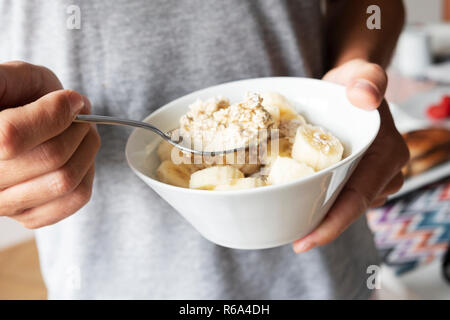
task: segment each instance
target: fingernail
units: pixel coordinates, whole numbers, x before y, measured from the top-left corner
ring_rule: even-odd
[[[309,241],[302,241],[300,242],[295,244],[294,246],[294,250],[296,253],[300,253],[305,252],[309,250],[310,250],[315,247],[315,244],[313,242]]]
[[[376,100],[378,100],[382,98],[380,92],[376,86],[372,83],[371,82],[364,79],[359,79],[351,86],[354,88],[361,89],[366,91],[368,92],[376,98]]]
[[[75,92],[70,92],[68,96],[69,101],[72,115],[74,116],[80,112],[83,108],[85,106],[85,102],[84,101],[83,96]]]

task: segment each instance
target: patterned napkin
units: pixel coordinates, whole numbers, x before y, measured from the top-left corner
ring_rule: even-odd
[[[412,192],[400,198],[392,200],[382,207],[370,210],[367,214],[369,225],[374,233],[377,246],[384,263],[392,267],[398,275],[408,272],[421,265],[429,263],[435,259],[440,259],[446,251],[450,241],[450,177],[446,177],[440,181]]]

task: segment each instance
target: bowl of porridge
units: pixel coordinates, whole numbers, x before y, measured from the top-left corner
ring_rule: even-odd
[[[144,119],[176,137],[181,136],[191,149],[212,152],[234,149],[238,151],[222,154],[197,155],[184,153],[150,132],[139,129],[134,130],[127,143],[126,154],[129,165],[136,175],[163,198],[205,238],[219,245],[241,249],[261,249],[287,244],[311,232],[324,217],[363,155],[378,133],[380,119],[377,111],[365,111],[352,106],[347,100],[344,87],[324,81],[302,78],[281,77],[251,79],[227,83],[197,91],[170,102]]]

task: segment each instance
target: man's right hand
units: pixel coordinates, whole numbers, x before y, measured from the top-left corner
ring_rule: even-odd
[[[87,98],[74,91],[64,90],[56,76],[47,68],[22,62],[0,63],[0,216],[8,216],[18,221],[28,228],[37,228],[56,223],[76,212],[90,200],[94,175],[94,159],[100,145],[100,138],[94,126],[72,122],[77,114],[90,112],[90,103]]]

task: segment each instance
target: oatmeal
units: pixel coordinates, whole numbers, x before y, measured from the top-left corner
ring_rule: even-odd
[[[194,150],[220,151],[249,146],[249,148],[225,155],[205,156],[184,153],[163,140],[157,150],[157,154],[161,161],[156,173],[160,181],[177,186],[205,190],[229,190],[257,188],[273,184],[281,184],[311,175],[334,164],[342,159],[344,149],[340,141],[324,128],[308,124],[284,96],[278,93],[263,93],[264,99],[258,94],[247,94],[243,102],[231,104],[229,100],[221,96],[203,101],[198,100],[189,106],[189,112],[180,119],[180,127],[176,133],[191,141]]]
[[[222,97],[218,97],[204,101],[198,100],[189,106],[189,112],[180,119],[180,134],[184,139],[189,138],[191,142],[196,150],[210,151],[220,151],[238,148],[245,147],[254,142],[258,141],[259,130],[276,129],[276,123],[271,115],[262,105],[262,98],[257,94],[247,94],[246,98],[243,102],[231,104],[228,99]]]

